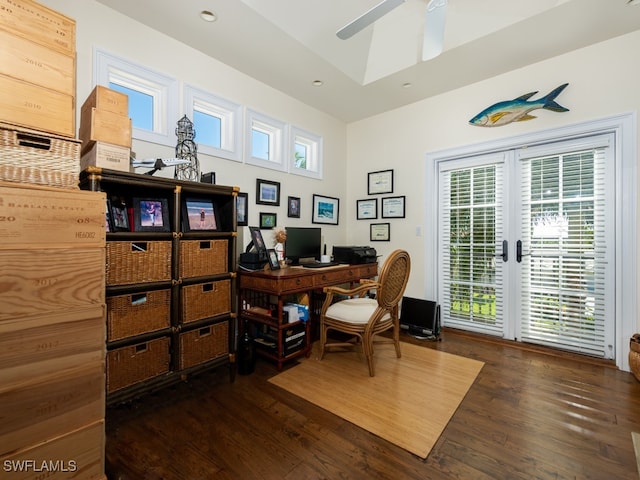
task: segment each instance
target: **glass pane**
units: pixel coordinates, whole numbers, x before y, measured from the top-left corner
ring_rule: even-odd
[[[270,154],[269,147],[270,135],[264,132],[258,130],[252,129],[252,157],[264,160],[270,160]]]
[[[217,148],[221,148],[221,130],[222,122],[220,118],[216,116],[204,113],[194,109],[193,113],[194,121],[194,126],[197,136],[197,142],[212,146]]]
[[[295,143],[294,145],[295,165],[297,168],[306,169],[307,167],[307,148],[304,144]]]
[[[151,131],[153,131],[154,103],[154,100],[152,96],[133,89],[128,88],[112,82],[109,82],[109,88],[110,88],[128,95],[128,102],[129,116],[132,120],[133,127]]]

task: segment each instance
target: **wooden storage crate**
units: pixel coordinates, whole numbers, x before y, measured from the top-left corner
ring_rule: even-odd
[[[122,285],[171,280],[171,241],[109,241],[106,247],[106,285]]]
[[[75,87],[76,69],[75,56],[69,56],[0,29],[0,43],[3,47],[0,51],[0,73],[8,76],[65,94],[71,97],[75,96]]]
[[[35,248],[105,248],[105,212],[106,198],[105,193],[63,189],[7,182],[0,182],[0,218],[5,219],[0,230],[0,250]]]
[[[9,455],[0,457],[0,464],[4,466],[7,477],[12,480],[32,480],[36,479],[59,480],[84,480],[105,479],[103,455],[105,446],[104,431],[104,421],[98,421],[81,428],[72,431],[65,435],[59,436]],[[26,469],[10,468],[20,462],[25,466],[29,460],[39,467],[45,462],[62,461],[58,470],[45,471],[40,475],[35,475],[33,469]]]
[[[0,264],[2,268],[0,295],[0,321],[19,318],[26,315],[41,314],[95,304],[105,304],[105,284],[104,271],[105,251],[99,248],[85,249],[70,249],[24,250],[0,250]]]
[[[170,340],[168,336],[129,346],[122,347],[107,352],[107,365],[106,374],[107,394],[143,381],[169,372],[170,358]]]
[[[221,280],[212,282],[183,286],[181,289],[181,322],[186,323],[206,318],[231,312],[230,280]]]
[[[130,160],[131,156],[131,152],[130,148],[110,144],[102,142],[94,142],[88,151],[83,154],[80,160],[80,166],[81,170],[85,170],[88,166],[94,166],[119,171],[130,172],[131,168]]]
[[[164,289],[116,296],[107,298],[107,326],[108,340],[112,341],[132,336],[168,328],[170,323],[171,289]]]
[[[96,304],[6,320],[0,322],[0,363],[2,383],[7,384],[27,382],[46,375],[55,375],[59,372],[78,365],[96,364],[104,362],[105,352],[105,306]]]
[[[75,55],[76,47],[76,21],[60,13],[32,0],[0,0],[0,27],[22,37],[59,51],[67,55]]]
[[[81,118],[78,136],[82,143],[82,152],[85,153],[93,146],[93,142],[99,141],[119,146],[130,148],[132,137],[132,120],[127,116],[116,113],[106,110],[102,110],[95,108],[81,109]]]
[[[75,97],[52,90],[4,75],[0,75],[0,121],[22,126],[39,131],[67,137],[67,141],[75,141]],[[74,186],[77,182],[77,172]]]
[[[105,393],[104,388],[104,362],[94,363],[60,371],[52,375],[43,375],[31,381],[8,384],[0,383],[0,412],[7,413],[0,424],[0,457],[40,443],[44,440],[56,437],[104,418]]]
[[[127,116],[129,111],[128,106],[128,95],[101,85],[97,85],[84,102],[81,109],[83,111],[93,108],[113,112],[120,115]]]
[[[79,162],[80,158],[80,144],[78,140],[50,134],[12,124],[0,123],[0,180],[74,189],[78,189]],[[0,97],[11,94],[3,90],[3,78],[0,74]]]
[[[181,333],[179,337],[180,341],[179,368],[184,369],[227,355],[229,353],[228,342],[228,322],[225,321],[204,327]]]
[[[179,252],[179,274],[180,278],[194,277],[226,273],[228,270],[228,240],[224,239],[217,240],[184,240],[180,241]]]

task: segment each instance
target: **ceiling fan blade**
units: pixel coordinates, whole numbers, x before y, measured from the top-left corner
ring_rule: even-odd
[[[340,39],[345,40],[359,32],[406,1],[407,0],[383,0],[383,1],[337,31],[336,34]]]
[[[444,34],[446,18],[446,14],[447,0],[431,0],[427,6],[426,11],[422,56],[422,61],[426,61],[437,57],[443,51]]]

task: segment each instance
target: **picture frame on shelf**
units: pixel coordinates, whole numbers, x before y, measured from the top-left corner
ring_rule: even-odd
[[[271,181],[262,179],[257,179],[256,184],[256,204],[276,206],[280,206],[280,182]]]
[[[184,232],[203,231],[218,231],[218,226],[217,218],[213,200],[209,198],[185,197],[182,206],[182,229]]]
[[[394,173],[393,168],[388,170],[378,171],[368,173],[368,195],[393,193]]]
[[[244,192],[238,192],[236,199],[236,210],[237,226],[248,226],[248,193]]]
[[[123,197],[113,196],[109,202],[111,217],[111,223],[113,227],[113,232],[126,232],[131,231],[128,214],[126,201]]]
[[[150,197],[137,197],[132,199],[133,207],[133,220],[134,226],[133,231],[138,232],[168,232],[170,231],[168,202],[166,198]]]
[[[357,220],[378,219],[377,208],[377,199],[367,199],[357,200]]]
[[[405,202],[406,204],[405,196],[398,196],[394,197],[385,197],[381,199],[381,218],[405,218]]]
[[[287,201],[288,209],[287,215],[291,218],[300,218],[300,211],[301,211],[300,207],[301,199],[298,197],[289,196]]]
[[[272,229],[276,226],[277,222],[277,214],[269,212],[260,212],[259,217],[260,215],[260,229]]]
[[[267,254],[269,265],[271,269],[272,270],[276,270],[280,269],[280,265],[278,259],[277,252],[273,249],[267,249]]]
[[[371,223],[370,226],[370,241],[390,241],[390,223]]]
[[[339,198],[331,197],[315,194],[313,195],[312,223],[317,224],[324,224],[339,225]]]
[[[111,217],[112,216],[111,209],[111,204],[109,200],[110,199],[106,199],[106,203],[105,228],[106,233],[110,233],[114,231],[114,228],[113,223]]]

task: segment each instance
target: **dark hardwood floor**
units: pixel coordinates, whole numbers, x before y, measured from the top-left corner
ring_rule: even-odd
[[[446,330],[441,342],[423,342],[404,336],[403,340],[485,362],[484,368],[425,461],[267,382],[277,371],[274,365],[259,359],[254,374],[239,376],[231,384],[226,367],[193,378],[188,381],[107,410],[107,473],[110,480],[299,479],[553,479],[639,479],[630,432],[640,430],[640,383],[629,373],[618,371],[612,364],[584,357]]]

